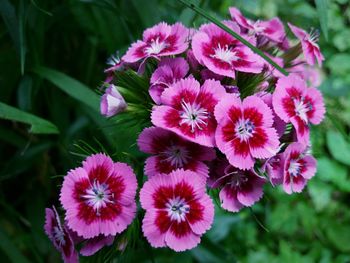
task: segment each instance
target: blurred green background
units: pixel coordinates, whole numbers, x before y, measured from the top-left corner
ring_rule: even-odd
[[[97,110],[99,101],[95,91],[104,79],[103,71],[107,57],[119,49],[121,56],[130,44],[141,36],[143,30],[161,21],[174,22],[179,20],[188,26],[197,26],[206,21],[177,1],[153,0],[50,0],[0,0],[0,11],[2,18],[0,28],[0,262],[61,262],[60,257],[43,232],[44,208],[54,204],[58,205],[58,194],[63,175],[70,169],[78,165],[87,142],[97,149],[102,149],[101,144],[117,159],[128,162],[133,165],[138,173],[142,173],[142,155],[136,150],[135,139],[140,128],[134,128],[130,131],[116,121],[103,119]],[[176,254],[166,249],[151,249],[137,230],[131,235],[136,242],[130,241],[127,250],[120,255],[113,247],[83,262],[105,262],[105,253],[114,253],[114,262],[244,262],[350,262],[350,94],[350,6],[348,0],[265,0],[209,1],[197,1],[205,9],[222,18],[228,18],[228,6],[236,6],[252,18],[270,18],[278,15],[284,22],[289,21],[308,30],[314,27],[323,29],[320,39],[320,46],[326,59],[323,71],[323,81],[320,89],[324,92],[327,108],[327,119],[312,130],[313,152],[318,160],[318,171],[302,194],[286,195],[278,188],[267,187],[262,201],[251,209],[244,209],[238,214],[227,213],[218,208],[214,226],[204,237],[201,245],[191,251]],[[132,229],[137,229],[137,220]]]

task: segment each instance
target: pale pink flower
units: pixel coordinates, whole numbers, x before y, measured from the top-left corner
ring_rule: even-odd
[[[82,248],[80,250],[81,255],[86,256],[90,256],[94,254],[106,246],[110,246],[113,244],[115,236],[110,235],[108,236],[100,235],[98,236],[84,241],[83,244]]]
[[[116,87],[112,84],[110,84],[108,88],[106,90],[104,94],[101,98],[100,108],[101,114],[107,117],[111,117],[123,111],[127,108],[127,105],[123,97],[119,92]]]

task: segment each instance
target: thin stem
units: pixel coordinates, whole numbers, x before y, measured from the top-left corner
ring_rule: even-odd
[[[281,67],[270,58],[263,52],[248,41],[238,34],[214,17],[212,16],[204,10],[200,8],[186,0],[180,0],[182,3],[207,19],[212,22],[225,31],[242,43],[252,50],[255,53],[261,57],[284,75],[288,77],[288,72],[283,68]]]

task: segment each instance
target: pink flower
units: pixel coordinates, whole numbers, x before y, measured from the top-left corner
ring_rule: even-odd
[[[282,159],[282,154],[277,154],[277,155],[267,160],[263,168],[267,173],[271,183],[273,186],[277,185],[282,184],[283,180],[283,166],[284,164]]]
[[[211,199],[206,193],[205,182],[205,178],[191,171],[186,171],[179,169],[166,176],[161,174],[151,177],[144,185],[140,193],[140,199],[141,205],[146,211],[142,226],[143,233],[149,242],[153,247],[168,247],[176,251],[182,251],[193,248],[199,244],[201,236],[210,228],[214,217],[214,206]]]
[[[104,247],[105,246],[110,246],[113,244],[115,236],[109,235],[111,236],[98,235],[100,236],[95,237],[91,239],[85,240],[84,244],[80,251],[81,255],[86,256],[90,256],[94,254]]]
[[[321,67],[322,64],[322,60],[323,62],[324,58],[317,43],[318,39],[319,36],[317,32],[313,32],[311,35],[309,34],[305,31],[289,23],[288,24],[288,25],[293,33],[301,42],[303,53],[306,60],[309,65],[314,65],[316,60]]]
[[[62,254],[63,261],[66,263],[78,263],[78,255],[74,247],[74,244],[71,236],[68,230],[64,224],[62,227],[60,219],[55,207],[51,209],[46,207],[45,214],[46,212],[45,219],[45,223],[44,228],[45,232],[54,245],[57,250]]]
[[[299,60],[295,61],[296,65],[290,68],[289,72],[295,73],[297,74],[306,81],[308,87],[315,87],[315,88],[320,86],[323,80],[322,77],[322,71],[318,68],[309,65],[304,63],[303,61],[297,61]]]
[[[309,123],[318,124],[323,120],[325,112],[324,102],[321,93],[315,88],[307,88],[305,81],[295,74],[291,74],[287,77],[283,77],[279,79],[276,85],[276,89],[273,95],[273,108],[277,115],[285,122],[291,122],[296,130],[298,141],[308,145],[309,141]]]
[[[270,20],[264,21],[257,21],[255,22],[244,17],[238,9],[230,6],[229,11],[232,19],[240,25],[244,29],[248,30],[249,33],[252,33],[257,35],[266,37],[271,40],[278,43],[282,43],[286,36],[283,24],[278,18],[274,18]]]
[[[220,199],[222,208],[223,208],[231,212],[237,212],[244,207],[251,206],[255,203],[260,200],[263,195],[263,186],[266,182],[266,179],[258,176],[251,170],[240,170],[234,167],[225,159],[218,162],[216,167],[214,169],[213,173],[211,173],[211,188],[220,188],[221,190],[219,194]]]
[[[107,63],[109,66],[108,68],[103,71],[107,74],[107,77],[105,81],[107,83],[111,83],[114,78],[114,72],[117,71],[124,69],[125,65],[124,61],[120,60],[118,56],[118,51],[116,55],[112,55],[107,61]]]
[[[307,146],[300,143],[293,143],[288,146],[283,154],[283,159],[284,163],[283,170],[283,188],[286,193],[290,194],[293,192],[301,192],[305,186],[308,180],[314,176],[316,172],[316,166],[317,162],[311,155],[306,154]]]
[[[127,105],[124,99],[117,89],[113,84],[110,84],[108,88],[106,89],[105,93],[101,98],[100,108],[101,114],[107,117],[110,117],[115,115],[125,110],[127,106]]]
[[[207,24],[200,27],[200,30],[194,36],[192,40],[192,46],[194,54],[199,63],[205,66],[210,70],[217,74],[230,77],[235,78],[235,71],[238,71],[254,73],[260,73],[262,70],[264,62],[260,57],[254,53],[247,47],[223,30],[218,27],[214,24]],[[230,21],[226,21],[225,24],[239,34],[239,29],[236,23]]]
[[[168,174],[173,171],[180,168],[193,171],[204,176],[208,176],[208,168],[202,161],[212,161],[215,157],[215,153],[214,149],[202,146],[183,139],[174,133],[157,127],[151,127],[143,130],[138,139],[138,145],[141,151],[155,155],[146,159],[145,168],[145,174],[150,177],[160,173],[164,174]]]
[[[189,70],[189,66],[185,59],[180,57],[181,58],[166,58],[162,59],[157,68],[152,75],[150,80],[151,84],[149,91],[151,97],[157,104],[161,104],[161,96],[164,90],[177,81],[185,77]]]
[[[188,78],[179,81],[164,91],[161,97],[162,102],[164,105],[154,107],[151,118],[154,125],[174,132],[179,135],[189,140],[202,145],[212,147],[215,145],[214,136],[217,124],[213,114],[215,106],[226,93],[225,90],[218,81],[210,80],[206,80],[201,88],[199,82],[192,78]]]
[[[65,176],[60,196],[60,200],[63,207],[66,211],[66,220],[69,227],[79,235],[87,239],[95,237],[101,234],[106,236],[115,235],[125,230],[132,221],[136,212],[136,208],[135,197],[137,185],[136,177],[131,168],[127,165],[123,163],[113,163],[110,157],[103,154],[95,154],[90,156],[83,162],[83,166],[70,171],[67,176]]]
[[[273,114],[270,108],[266,105],[262,99],[256,96],[249,96],[242,101],[234,95],[230,94],[220,101],[215,110],[215,117],[218,123],[215,137],[218,148],[225,154],[231,165],[241,169],[251,169],[254,164],[254,158],[265,159],[273,156],[277,153],[279,146],[279,142],[276,130],[272,127],[273,123]]]
[[[162,22],[144,31],[143,36],[143,40],[139,40],[133,44],[128,50],[126,54],[122,58],[125,62],[132,63],[151,57],[160,58],[158,57],[175,55],[183,53],[188,47],[188,43],[187,43],[190,33],[188,29],[184,27],[181,23],[177,23],[173,25],[169,25],[166,23]]]

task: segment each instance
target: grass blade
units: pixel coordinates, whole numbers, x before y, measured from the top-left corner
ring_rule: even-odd
[[[321,28],[326,40],[327,42],[328,40],[328,14],[327,16],[328,10],[328,0],[315,0],[316,7],[318,14],[319,19]]]
[[[255,53],[261,57],[276,69],[286,76],[289,75],[287,71],[281,67],[259,49],[253,45],[248,41],[238,34],[222,23],[217,19],[209,14],[209,13],[193,4],[186,0],[180,0],[183,4],[190,8],[210,21],[215,24],[222,29],[238,40],[249,48]]]
[[[33,69],[34,72],[43,78],[51,82],[59,88],[64,92],[70,96],[87,105],[96,111],[99,111],[99,98],[97,94],[88,87],[80,82],[63,73],[56,70],[44,67],[37,67]]]
[[[30,133],[43,134],[55,134],[59,133],[59,132],[56,126],[50,122],[46,120],[26,112],[22,111],[18,109],[8,105],[0,102],[0,118],[25,123],[31,125]]]

